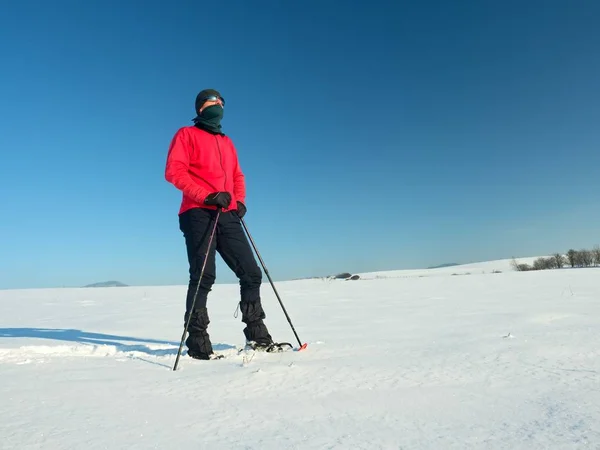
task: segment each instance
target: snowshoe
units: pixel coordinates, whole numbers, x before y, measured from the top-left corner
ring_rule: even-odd
[[[274,353],[284,352],[293,348],[292,344],[284,342],[280,343],[275,342],[265,343],[261,343],[253,341],[248,341],[246,345],[247,349],[261,352]]]

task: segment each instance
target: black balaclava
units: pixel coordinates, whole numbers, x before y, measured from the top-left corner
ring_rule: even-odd
[[[224,134],[221,130],[221,125],[220,123],[224,113],[222,105],[215,104],[206,108],[193,119],[196,127],[214,134]],[[217,96],[222,99],[222,98],[219,92],[213,89],[205,89],[197,95],[195,103],[196,114],[209,96]]]

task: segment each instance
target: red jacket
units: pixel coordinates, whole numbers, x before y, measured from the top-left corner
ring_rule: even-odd
[[[245,204],[245,179],[239,164],[236,150],[230,138],[226,136],[212,134],[193,126],[180,128],[173,138],[168,151],[165,173],[166,180],[183,192],[183,196],[179,214],[196,207],[201,207],[216,210],[215,206],[203,204],[206,196],[213,192],[226,191],[230,193],[232,198],[229,208],[222,211],[228,211],[237,209],[237,200]]]

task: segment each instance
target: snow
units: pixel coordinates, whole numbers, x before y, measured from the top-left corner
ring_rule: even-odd
[[[210,332],[215,348],[229,357],[218,361],[197,361],[183,355],[177,372],[172,371],[183,326],[184,286],[22,290],[0,291],[0,432],[2,449],[166,449],[189,448],[226,449],[560,449],[600,448],[600,269],[570,269],[520,273],[510,270],[510,261],[494,261],[448,268],[363,274],[361,281],[303,280],[277,283],[277,289],[301,339],[309,344],[305,351],[274,354],[237,355],[235,347],[243,344],[241,317],[233,318],[240,290],[236,285],[216,285],[209,298]],[[268,324],[275,339],[298,344],[265,277],[263,295]]]
[[[404,277],[425,276],[429,277],[434,276],[460,275],[481,274],[499,272],[511,272],[515,270],[511,267],[512,259],[489,261],[445,267],[434,269],[423,269],[395,271],[385,271],[362,274],[361,277],[365,279],[395,278]],[[527,264],[531,266],[538,257],[529,257],[525,258],[515,258],[519,264]]]

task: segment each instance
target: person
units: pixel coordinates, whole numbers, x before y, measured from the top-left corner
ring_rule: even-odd
[[[186,342],[189,357],[205,360],[216,359],[208,331],[209,319],[206,301],[216,278],[215,256],[217,251],[238,279],[240,287],[240,297],[239,306],[245,326],[243,330],[248,345],[255,349],[270,351],[276,346],[264,322],[266,315],[262,306],[260,292],[262,274],[241,224],[241,219],[247,212],[245,198],[246,192],[245,177],[238,160],[237,151],[232,141],[222,130],[221,121],[224,113],[225,99],[216,89],[204,89],[196,96],[194,125],[182,127],[175,133],[168,150],[165,172],[165,179],[183,193],[178,215],[180,229],[184,236],[189,266],[189,280],[184,321],[191,315]],[[220,211],[214,237],[209,250],[208,246],[219,209]],[[205,256],[207,260],[202,278],[199,283],[200,276]],[[197,288],[198,292],[193,310],[192,305]]]

